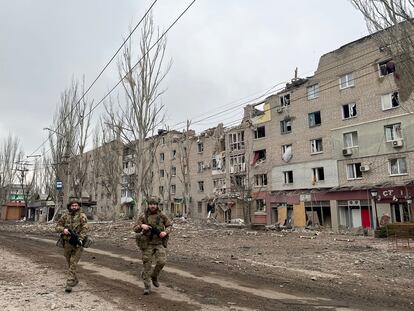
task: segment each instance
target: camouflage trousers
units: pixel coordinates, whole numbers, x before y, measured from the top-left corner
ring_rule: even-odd
[[[72,245],[67,242],[65,242],[64,247],[64,255],[66,259],[68,267],[67,276],[67,285],[70,286],[75,286],[78,281],[78,279],[76,273],[77,265],[81,257],[81,256],[83,249],[82,247],[76,247]]]
[[[167,249],[161,244],[149,244],[148,247],[142,250],[142,255],[143,267],[144,269],[142,274],[145,287],[150,287],[151,282],[151,278],[157,279],[161,271],[166,263],[167,253]],[[153,260],[155,264],[154,268],[152,268]]]

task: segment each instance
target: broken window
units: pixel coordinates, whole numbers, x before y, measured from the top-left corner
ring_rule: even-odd
[[[174,184],[172,184],[170,188],[171,190],[171,194],[175,194],[176,192],[176,185]]]
[[[165,154],[164,153],[160,153],[160,162],[164,162],[165,156]]]
[[[360,169],[361,167],[361,163],[353,163],[347,165],[347,179],[350,180],[354,179],[358,179],[362,178],[362,173]]]
[[[357,114],[356,104],[354,103],[349,103],[351,104],[346,104],[342,106],[342,118],[345,119],[351,118],[356,116]]]
[[[312,154],[317,153],[323,152],[323,149],[322,138],[318,138],[320,139],[315,139],[311,140],[311,152]]]
[[[290,105],[290,94],[286,94],[284,95],[283,95],[279,97],[280,99],[280,105],[281,107],[285,107]]]
[[[171,170],[171,176],[176,176],[176,170],[177,172],[176,167],[172,167]]]
[[[313,127],[321,124],[321,116],[320,111],[316,111],[318,112],[313,112],[308,114],[309,123],[309,127]]]
[[[159,186],[159,195],[162,196],[164,195],[164,187],[163,186]]]
[[[233,179],[232,177],[233,184],[237,187],[239,188],[243,188],[245,187],[247,183],[246,182],[246,176],[244,176],[236,175],[236,177],[235,175]]]
[[[204,170],[204,163],[205,162],[201,161],[197,163],[198,173],[202,173]]]
[[[353,132],[345,133],[343,135],[344,144],[344,148],[347,148],[358,147],[358,135],[356,131]]]
[[[204,181],[198,181],[198,191],[200,192],[204,192]]]
[[[176,159],[176,150],[172,150],[172,151],[171,155],[173,160]]]
[[[285,120],[280,121],[281,134],[291,133],[290,132],[292,131],[291,120],[289,119]]]
[[[407,168],[406,159],[404,158],[399,158],[395,159],[390,159],[389,162],[389,167],[390,175],[398,175],[407,174]]]
[[[308,100],[311,100],[319,97],[319,86],[318,84],[314,84],[314,85],[308,87],[307,90],[307,96]]]
[[[202,201],[198,201],[197,203],[198,209],[198,214],[202,214]]]
[[[386,142],[390,142],[396,140],[402,139],[401,124],[399,123],[396,124],[388,125],[384,127],[385,131],[385,134]]]
[[[164,177],[165,175],[165,173],[164,169],[160,169],[159,173],[160,177]]]
[[[381,97],[382,110],[385,110],[398,107],[400,106],[399,95],[398,91],[396,91],[391,93],[383,95]]]
[[[263,103],[258,104],[254,106],[253,107],[253,117],[264,115],[265,113],[264,107],[266,103],[265,102]]]
[[[351,72],[340,77],[339,81],[340,87],[340,89],[343,89],[348,88],[354,86],[354,82],[353,75]]]
[[[293,171],[285,171],[283,172],[284,178],[284,184],[292,184],[293,182]]]
[[[378,64],[379,70],[379,76],[381,77],[394,73],[396,68],[395,63],[391,60],[388,60],[381,62]]]
[[[257,139],[265,137],[265,126],[260,126],[259,128],[258,126],[254,132],[254,138]]]
[[[255,182],[255,186],[258,187],[267,186],[267,174],[259,174],[254,176]]]
[[[202,153],[204,150],[204,146],[202,142],[198,142],[197,145],[197,147],[198,153]]]
[[[233,133],[229,134],[230,150],[231,151],[235,150],[239,150],[244,149],[244,131],[239,131],[241,132]]]
[[[282,160],[286,162],[289,162],[291,159],[293,155],[292,152],[292,145],[290,144],[285,144],[287,145],[282,145],[281,149],[282,153]]]
[[[325,180],[324,175],[324,168],[322,167],[318,167],[316,168],[312,168],[312,181],[316,183],[316,182]]]
[[[234,173],[243,172],[246,170],[245,158],[244,154],[240,154],[242,155],[231,156],[230,159],[230,173]]]
[[[256,199],[256,212],[266,212],[266,207],[265,200],[263,199]]]
[[[254,151],[253,159],[252,160],[251,165],[255,165],[265,161],[266,159],[266,151],[267,150],[264,149],[260,150]]]

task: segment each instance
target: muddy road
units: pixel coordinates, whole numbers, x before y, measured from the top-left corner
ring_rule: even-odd
[[[140,278],[141,268],[140,256],[138,251],[121,245],[115,246],[107,241],[96,241],[92,248],[86,249],[80,262],[79,277],[82,286],[76,287],[71,294],[66,294],[68,299],[76,299],[77,291],[88,291],[99,297],[99,305],[111,304],[116,306],[118,310],[162,310],[175,311],[198,310],[216,311],[221,310],[238,310],[242,311],[257,310],[301,310],[305,311],[320,310],[354,311],[359,310],[414,310],[414,306],[404,299],[381,293],[365,295],[366,288],[353,284],[353,290],[343,289],[325,284],[321,286],[308,277],[302,279],[289,277],[282,270],[279,276],[274,274],[268,277],[263,273],[244,273],[210,261],[186,261],[174,255],[169,256],[169,261],[160,279],[161,284],[160,288],[154,288],[150,296],[143,296],[143,285]],[[62,250],[55,246],[55,236],[48,234],[37,235],[12,232],[0,232],[0,244],[1,248],[17,256],[27,258],[37,265],[46,267],[62,277],[56,285],[58,291],[63,291],[65,264]],[[97,306],[96,310],[106,310]],[[33,271],[35,275],[42,271]],[[75,304],[71,309],[77,309]]]

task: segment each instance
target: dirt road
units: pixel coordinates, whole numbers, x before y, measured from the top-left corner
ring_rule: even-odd
[[[140,278],[141,264],[137,250],[117,244],[98,240],[92,248],[86,250],[82,258],[80,272],[81,285],[70,294],[63,294],[61,300],[74,303],[63,306],[58,300],[48,309],[55,310],[76,310],[84,309],[107,310],[166,310],[171,311],[204,310],[208,311],[231,310],[249,311],[254,310],[331,310],[341,311],[374,310],[414,310],[414,307],[409,300],[381,293],[364,295],[369,289],[358,286],[358,282],[352,285],[354,289],[350,291],[346,285],[343,289],[333,286],[321,286],[316,283],[314,277],[293,278],[279,267],[279,273],[266,277],[266,267],[257,267],[259,273],[247,273],[209,260],[187,261],[172,253],[170,261],[161,278],[161,287],[153,290],[152,295],[142,296],[143,287]],[[33,274],[41,281],[44,268],[57,275],[56,284],[47,284],[58,292],[63,291],[65,265],[62,251],[55,246],[54,236],[47,234],[37,235],[14,232],[1,232],[0,243],[2,250],[17,258],[29,259],[34,265]],[[43,310],[34,307],[38,289],[22,288],[21,291],[32,291],[33,295],[26,307],[22,306],[9,310]],[[13,281],[13,274],[17,275],[18,271],[8,271],[8,275],[4,276],[0,279],[3,285]],[[93,297],[78,300],[78,295],[83,295],[89,292]],[[4,271],[6,258],[2,258]],[[321,271],[320,278],[325,277]],[[7,266],[14,265],[10,261]]]

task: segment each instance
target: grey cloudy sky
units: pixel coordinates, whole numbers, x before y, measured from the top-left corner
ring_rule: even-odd
[[[166,105],[167,122],[170,126],[188,118],[195,120],[223,109],[231,104],[242,104],[280,82],[289,81],[293,76],[294,68],[298,67],[300,76],[312,75],[321,55],[367,34],[363,18],[347,0],[198,0],[168,35],[168,56],[173,60],[173,65],[165,81],[166,92],[161,101]],[[69,86],[72,78],[80,78],[85,75],[87,86],[91,83],[122,42],[132,25],[136,24],[153,1],[121,0],[75,0],[67,1],[45,0],[0,0],[0,141],[10,132],[19,137],[26,154],[30,154],[48,135],[42,129],[50,125],[62,91]],[[192,0],[158,0],[153,12],[154,19],[163,31]],[[98,102],[118,80],[115,62],[97,83],[88,97]],[[240,117],[242,112],[241,108],[198,123],[194,128],[198,131],[223,121],[230,123]]]

